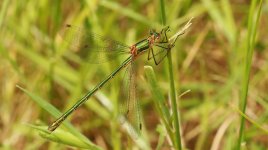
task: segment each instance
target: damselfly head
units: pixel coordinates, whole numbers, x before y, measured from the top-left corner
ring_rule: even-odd
[[[150,32],[150,36],[154,36],[154,39],[160,39],[160,34],[153,29],[151,29]]]
[[[155,39],[159,40],[160,38],[160,34],[156,32],[154,35]]]

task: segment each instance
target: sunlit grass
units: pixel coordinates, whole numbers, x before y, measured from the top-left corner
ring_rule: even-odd
[[[137,67],[137,90],[142,107],[143,133],[144,138],[134,141],[117,120],[118,110],[117,106],[122,92],[121,86],[124,75],[123,71],[73,114],[58,131],[52,134],[46,132],[47,125],[76,102],[79,98],[114,70],[125,58],[119,57],[113,62],[96,65],[79,58],[74,52],[70,51],[61,39],[58,34],[64,24],[69,23],[84,27],[97,33],[130,45],[146,37],[151,28],[161,29],[161,18],[162,14],[160,1],[109,1],[105,0],[95,1],[88,0],[79,2],[73,1],[19,1],[15,3],[7,0],[2,0],[0,4],[0,93],[0,132],[0,149],[68,149],[70,146],[74,148],[113,149],[135,148],[146,149],[170,149],[175,142],[172,110],[168,64],[168,59],[156,67],[153,62],[147,62],[147,56],[143,56],[136,61]],[[206,149],[234,149],[242,143],[244,149],[266,149],[268,145],[266,129],[268,116],[267,93],[268,71],[267,52],[267,1],[260,7],[261,0],[250,4],[242,1],[222,1],[202,0],[197,2],[193,1],[175,1],[164,1],[166,22],[171,28],[170,36],[176,33],[185,22],[194,17],[193,23],[190,30],[177,41],[176,45],[172,50],[172,65],[176,90],[173,94],[178,95],[190,89],[192,90],[176,101],[180,118],[182,148],[201,150]],[[261,14],[258,21],[258,10]]]

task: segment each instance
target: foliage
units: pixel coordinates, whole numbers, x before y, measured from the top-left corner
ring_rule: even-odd
[[[118,57],[110,63],[91,64],[77,56],[75,52],[70,50],[59,35],[64,24],[68,23],[84,27],[90,31],[100,34],[130,45],[146,37],[150,28],[161,29],[162,11],[160,1],[134,1],[118,0],[114,1],[102,0],[64,1],[40,0],[18,1],[2,0],[0,4],[0,98],[0,132],[0,149],[67,149],[71,147],[90,149],[123,149],[127,147],[131,149],[137,148],[144,149],[171,149],[174,142],[174,130],[171,125],[174,118],[171,108],[171,101],[168,63],[167,59],[156,67],[153,62],[147,62],[146,54],[136,60],[137,69],[137,92],[142,108],[143,129],[141,138],[133,140],[117,120],[118,110],[118,104],[122,91],[121,87],[124,76],[124,70],[97,93],[84,105],[75,111],[59,130],[52,134],[47,133],[45,129],[59,114],[69,108],[87,91],[93,87],[116,68],[125,58]],[[193,24],[190,30],[178,40],[171,54],[177,102],[177,108],[179,113],[182,148],[201,150],[206,149],[234,149],[238,146],[243,149],[264,149],[268,147],[267,128],[268,109],[267,92],[268,81],[267,74],[268,70],[267,35],[267,2],[257,1],[250,3],[246,1],[207,0],[195,1],[184,1],[171,0],[164,1],[165,7],[166,24],[171,27],[170,35],[176,33],[186,21],[194,16]],[[182,96],[178,96],[188,90],[192,90]],[[242,122],[245,126],[240,128]]]

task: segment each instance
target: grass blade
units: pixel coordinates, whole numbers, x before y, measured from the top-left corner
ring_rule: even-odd
[[[83,148],[86,149],[91,148],[88,145],[72,134],[63,130],[59,129],[54,132],[52,133],[54,134],[50,134],[47,129],[47,126],[38,126],[29,124],[26,126],[28,126],[39,131],[40,136],[51,141],[57,142],[58,143],[67,145],[72,146],[79,148]]]
[[[242,112],[244,115],[246,111],[247,101],[248,90],[249,84],[249,80],[251,68],[252,58],[253,55],[255,42],[257,29],[259,22],[260,15],[262,6],[262,0],[261,0],[259,4],[259,6],[258,10],[255,8],[257,1],[252,1],[250,8],[248,20],[248,31],[247,44],[247,48],[245,64],[245,68],[244,77],[242,83],[241,105]],[[240,128],[239,133],[238,143],[237,149],[240,150],[242,142],[243,142],[244,138],[244,128],[245,120],[244,116],[241,116]],[[254,19],[255,17],[256,14],[257,16],[256,20]],[[257,11],[257,15],[256,12],[256,10]]]
[[[167,54],[168,62],[169,78],[170,80],[170,90],[171,100],[172,110],[174,118],[175,138],[175,143],[173,143],[175,147],[175,149],[177,149],[181,150],[182,148],[180,133],[179,115],[178,114],[176,96],[174,80],[173,74],[172,61],[171,52],[170,52]],[[160,0],[161,13],[162,19],[162,24],[165,25],[166,25],[166,20],[165,5],[164,0]]]
[[[148,21],[148,18],[146,18],[143,16],[132,10],[126,8],[122,6],[115,2],[106,0],[101,0],[100,3],[103,6],[110,9],[118,11],[122,14],[123,14],[129,17],[146,25],[154,27],[152,26],[158,26],[160,25],[152,21]]]
[[[152,67],[150,66],[146,66],[144,67],[145,71],[146,79],[149,84],[149,85],[151,92],[152,93],[156,108],[160,115],[160,117],[162,120],[171,139],[174,141],[174,139],[172,135],[172,129],[171,131],[172,126],[171,117],[169,113],[168,109],[165,105],[164,101],[166,100],[161,92],[161,91],[156,79],[155,74]]]
[[[29,96],[34,101],[41,107],[51,114],[52,115],[57,118],[58,117],[61,115],[61,112],[52,105],[48,103],[42,98],[35,94],[30,92],[27,90],[17,85],[17,87]],[[87,146],[88,144],[88,148],[95,150],[99,150],[100,149],[99,147],[95,145],[90,141],[83,135],[72,126],[69,122],[65,121],[63,123],[64,128],[65,126],[66,128],[70,134],[72,134],[77,138],[84,142]],[[50,137],[52,136],[48,135],[46,136]],[[55,133],[51,133],[52,135]],[[45,133],[49,134],[48,132]]]

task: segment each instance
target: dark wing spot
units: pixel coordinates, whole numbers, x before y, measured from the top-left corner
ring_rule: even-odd
[[[85,46],[84,44],[84,48],[88,48],[88,47],[87,43]]]
[[[66,27],[71,27],[71,25],[70,24],[66,24]]]

